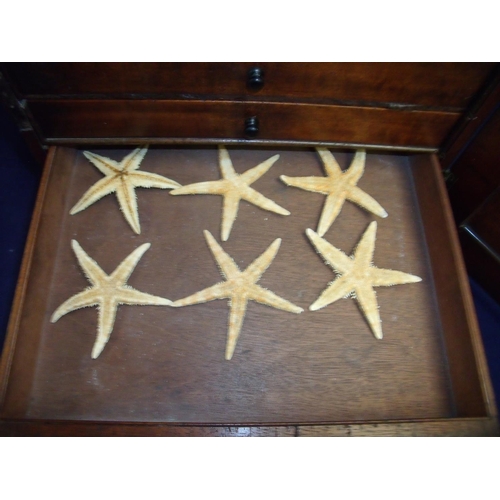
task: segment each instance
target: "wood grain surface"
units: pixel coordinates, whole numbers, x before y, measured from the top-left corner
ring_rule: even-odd
[[[468,281],[456,230],[439,163],[435,156],[427,157],[420,155],[414,155],[411,160],[414,176],[415,188],[418,195],[420,212],[427,241],[443,330],[456,407],[459,415],[464,417],[496,415],[496,407],[494,394],[488,374],[488,369]]]
[[[106,139],[110,142],[126,139],[130,142],[143,142],[146,137],[152,142],[169,139],[245,139],[245,119],[255,116],[259,119],[259,131],[256,138],[262,140],[319,141],[355,143],[376,145],[438,148],[460,116],[458,112],[406,110],[371,107],[248,101],[244,102],[208,100],[84,100],[52,99],[40,101],[28,101],[27,106],[35,121],[44,140],[52,143],[70,139],[76,144],[89,138]]]
[[[496,112],[491,113],[489,120],[484,123],[481,129],[460,156],[454,164],[452,170],[455,180],[449,187],[449,195],[457,225],[461,224],[479,208],[500,185],[500,169],[497,164],[500,157],[500,142],[498,138],[500,133],[500,85],[499,86]]]
[[[440,151],[439,159],[443,169],[454,168],[455,161],[460,160],[462,153],[468,149],[471,142],[475,142],[477,138],[477,134],[482,135],[484,125],[490,121],[492,114],[498,111],[498,107],[500,100],[500,64],[497,63],[489,75],[468,106],[467,109],[448,136]],[[495,145],[491,142],[491,149]]]
[[[72,165],[76,151],[68,148],[52,148],[48,157],[41,182],[23,259],[23,263],[16,291],[1,362],[2,388],[2,400],[7,392],[7,380],[11,377],[19,382],[18,401],[29,396],[37,361],[41,327],[40,313],[45,311],[45,293],[39,293],[40,289],[47,290],[47,284],[51,280],[58,241],[52,234],[51,223],[60,224],[63,211],[60,203],[65,197],[65,184],[67,180],[64,175],[54,176],[52,166],[59,163]],[[59,214],[55,221],[47,213],[46,207],[49,199],[54,208],[54,212]],[[40,253],[40,240],[49,242]],[[18,357],[21,351],[22,363],[12,362]],[[25,335],[18,336],[19,330],[24,331]],[[19,337],[24,344],[18,345]],[[57,185],[54,179],[63,184]],[[54,193],[54,183],[57,187]],[[23,308],[28,303],[28,309]]]
[[[52,421],[0,421],[0,436],[120,436],[131,437],[135,436],[174,437],[368,437],[372,436],[385,437],[397,436],[402,437],[445,436],[458,437],[477,436],[500,436],[499,421],[495,418],[478,418],[462,419],[458,418],[450,419],[398,422],[371,422],[356,424],[344,423],[325,425],[251,426],[214,426],[178,425],[155,423],[119,423]]]
[[[494,68],[496,63],[253,63],[4,63],[2,68],[23,97],[40,98],[51,96],[101,96],[105,98],[129,97],[138,98],[152,97],[157,98],[171,96],[188,99],[198,96],[240,97],[244,99],[250,96],[276,100],[289,98],[298,101],[309,99],[320,101],[328,99],[349,104],[354,102],[375,103],[395,103],[418,106],[464,109]],[[247,87],[247,73],[251,67],[260,67],[263,72],[264,85],[259,91],[253,91]]]
[[[478,436],[499,436],[499,425],[496,418],[458,419],[449,419],[413,422],[394,422],[354,424],[315,426],[299,426],[297,435],[301,437],[312,437],[335,436],[342,437],[385,436],[412,437],[435,436],[439,437],[446,436],[455,437]]]
[[[40,181],[37,197],[24,250],[18,282],[16,288],[6,336],[0,361],[0,401],[3,401],[10,373],[12,360],[18,336],[18,331],[22,313],[22,309],[25,299],[32,262],[34,252],[47,189],[56,148],[51,148],[42,177]],[[61,151],[68,151],[64,149]]]
[[[306,227],[316,227],[324,197],[284,186],[278,175],[323,175],[322,166],[314,150],[229,149],[236,171],[242,172],[277,153],[281,159],[253,186],[293,213],[287,217],[269,213],[242,202],[229,242],[221,245],[243,269],[277,237],[283,238],[282,247],[259,284],[307,310],[299,316],[250,302],[233,360],[224,361],[228,314],[227,301],[222,300],[178,309],[149,306],[120,306],[110,341],[97,361],[90,358],[97,322],[96,307],[75,311],[51,325],[49,317],[62,302],[88,285],[69,246],[73,237],[108,272],[142,242],[152,244],[129,279],[129,285],[146,292],[176,300],[222,280],[202,234],[204,228],[220,239],[221,198],[213,196],[172,197],[164,190],[137,190],[142,233],[136,236],[128,226],[111,194],[80,213],[69,217],[68,211],[89,186],[103,176],[78,152],[61,148],[53,163],[19,327],[2,417],[73,420],[264,424],[456,417],[433,282],[407,156],[368,155],[366,171],[359,185],[382,203],[390,217],[380,222],[374,264],[422,276],[423,283],[377,289],[385,337],[377,342],[353,300],[343,300],[315,313],[306,309],[335,276],[312,249],[304,234]],[[183,184],[220,178],[215,147],[192,149],[173,148],[149,150],[141,168],[169,177]],[[325,238],[349,254],[373,216],[348,202]],[[120,160],[130,149],[93,151]],[[352,153],[335,153],[342,168],[349,166]]]

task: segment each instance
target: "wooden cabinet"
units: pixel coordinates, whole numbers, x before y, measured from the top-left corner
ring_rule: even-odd
[[[460,238],[468,273],[500,303],[500,143],[498,139],[500,135],[500,76],[497,77],[488,95],[471,116],[477,120],[469,121],[469,126],[464,129],[456,141],[460,148],[452,148],[449,154],[443,158],[448,174],[448,190],[456,224],[459,229]]]
[[[256,63],[19,63],[3,65],[11,80],[20,93],[30,100],[54,97],[79,98],[162,98],[175,96],[185,99],[194,99],[206,96],[212,96],[218,99],[257,100],[275,100],[290,99],[296,101],[314,100],[318,102],[354,103],[388,106],[393,105],[443,108],[459,112],[466,108],[494,67],[493,63]]]
[[[51,146],[30,233],[1,366],[1,432],[10,435],[493,435],[498,433],[495,402],[446,190],[435,151],[460,120],[476,92],[483,87],[494,65],[283,64],[61,65],[3,65],[12,85],[24,96],[29,113],[44,142]],[[137,143],[150,143],[148,168],[184,184],[218,178],[216,144],[225,143],[240,174],[269,156],[279,154],[280,160],[259,187],[290,209],[291,215],[281,219],[243,205],[231,238],[223,244],[244,268],[277,236],[283,239],[282,257],[261,284],[294,300],[307,311],[301,315],[264,313],[260,304],[249,310],[236,358],[226,362],[220,349],[226,336],[227,308],[220,300],[186,312],[167,308],[123,313],[105,356],[93,361],[88,351],[96,326],[96,308],[76,312],[54,325],[49,320],[55,306],[76,290],[73,279],[86,286],[69,247],[73,237],[110,271],[126,253],[145,241],[152,242],[149,263],[131,284],[175,299],[220,278],[201,235],[206,228],[219,239],[220,203],[212,197],[173,197],[157,189],[140,196],[142,234],[136,236],[125,223],[112,197],[101,199],[92,209],[70,217],[69,209],[86,188],[101,177],[82,155],[82,148],[119,159]],[[424,279],[412,289],[380,292],[381,310],[388,336],[376,341],[353,302],[317,313],[307,310],[313,295],[334,278],[307,242],[303,231],[317,223],[323,197],[291,188],[278,181],[279,175],[323,175],[323,171],[313,146],[329,144],[344,169],[349,165],[354,147],[364,145],[368,150],[364,187],[386,204],[389,217],[380,221],[374,265],[411,271]],[[326,238],[350,254],[364,228],[375,217],[350,204]],[[248,71],[260,65],[265,82],[260,90],[247,89]],[[245,140],[245,120],[257,116],[259,128],[256,138]]]
[[[140,63],[39,63],[21,64],[9,63],[1,67],[14,92],[21,100],[35,130],[43,144],[108,143],[126,142],[141,143],[236,141],[252,139],[254,144],[271,141],[320,142],[332,144],[362,144],[387,148],[403,148],[437,150],[457,123],[496,67],[494,63],[321,63]],[[258,130],[250,137],[246,130],[246,120],[253,117],[258,119]]]

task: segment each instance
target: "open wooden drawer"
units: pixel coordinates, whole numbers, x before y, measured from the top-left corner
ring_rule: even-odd
[[[368,151],[366,169],[358,185],[377,199],[390,215],[382,220],[348,201],[324,238],[349,256],[371,220],[379,222],[373,265],[419,275],[423,282],[376,289],[385,338],[375,339],[354,300],[341,300],[315,312],[307,309],[335,277],[304,235],[307,228],[316,229],[325,197],[283,185],[278,176],[325,175],[315,148],[227,147],[238,174],[279,153],[280,158],[253,187],[292,213],[284,217],[242,202],[228,242],[220,242],[221,198],[216,196],[171,196],[167,190],[137,188],[141,234],[135,234],[120,213],[115,194],[104,197],[81,213],[69,215],[70,208],[101,175],[83,156],[83,149],[57,147],[50,149],[26,250],[1,365],[1,435],[496,435],[498,431],[495,402],[463,264],[437,159],[431,154],[384,154]],[[233,358],[224,360],[228,315],[227,299],[180,308],[120,305],[109,343],[97,359],[90,358],[97,326],[97,309],[92,307],[74,311],[51,324],[51,315],[63,301],[89,286],[70,247],[72,238],[108,273],[142,243],[151,243],[127,282],[137,290],[176,300],[222,281],[202,231],[208,230],[243,270],[277,238],[282,238],[281,248],[259,284],[305,309],[297,315],[250,302]],[[216,146],[150,147],[140,167],[185,184],[220,178]],[[120,161],[132,148],[88,148],[95,153]],[[331,150],[343,170],[349,166],[354,152]]]

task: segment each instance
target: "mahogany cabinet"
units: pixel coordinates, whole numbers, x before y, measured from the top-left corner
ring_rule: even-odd
[[[498,139],[500,135],[500,85],[484,118],[466,144],[448,168],[448,190],[456,224],[459,229],[460,240],[468,272],[500,304],[500,143]]]
[[[1,365],[1,434],[10,435],[324,436],[329,435],[498,435],[495,403],[453,217],[436,152],[453,154],[453,138],[463,134],[469,115],[496,77],[498,64],[435,63],[381,64],[221,63],[107,64],[3,64],[0,68],[36,139],[50,148],[27,244]],[[109,272],[140,243],[152,243],[130,284],[173,300],[221,280],[201,232],[207,228],[219,240],[221,202],[214,196],[173,197],[161,190],[141,190],[138,195],[143,232],[136,236],[126,224],[111,194],[74,217],[68,211],[80,195],[102,176],[82,155],[85,149],[119,160],[137,144],[151,145],[141,168],[172,178],[183,184],[218,178],[217,144],[225,144],[239,174],[277,153],[281,159],[254,186],[292,212],[285,218],[242,203],[230,240],[220,243],[243,269],[277,237],[284,239],[279,254],[262,279],[262,285],[306,309],[299,316],[253,304],[248,310],[234,358],[227,362],[223,356],[228,310],[226,300],[182,308],[121,306],[110,341],[99,359],[89,358],[97,321],[96,307],[73,312],[52,325],[49,318],[59,303],[88,285],[69,247],[74,238]],[[324,197],[284,186],[278,175],[325,175],[314,147],[327,146],[345,170],[357,148],[367,148],[366,170],[359,184],[383,204],[390,216],[382,220],[348,202],[325,238],[349,254],[370,220],[379,220],[374,265],[412,272],[423,278],[422,283],[377,290],[385,337],[376,341],[353,300],[343,300],[315,313],[307,307],[335,276],[313,250],[303,232],[316,226]]]
[[[270,142],[361,144],[395,149],[438,150],[497,69],[496,63],[194,63],[10,63],[0,67],[7,85],[18,100],[36,136],[45,144],[183,143],[190,140],[199,143],[214,141],[265,143]],[[248,120],[257,117],[258,127],[248,127]]]

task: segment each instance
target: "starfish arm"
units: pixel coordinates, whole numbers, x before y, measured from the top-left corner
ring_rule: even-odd
[[[287,300],[280,297],[274,293],[257,285],[252,288],[249,298],[250,299],[262,304],[279,309],[298,314],[304,311],[303,309],[295,305]]]
[[[335,159],[333,155],[328,149],[324,148],[316,148],[316,152],[317,151],[324,165],[325,171],[329,177],[335,179],[339,179],[342,173],[342,171],[338,163]]]
[[[224,193],[225,189],[225,181],[217,180],[219,181],[208,181],[186,185],[175,189],[169,192],[172,195],[200,194],[209,194],[220,195]]]
[[[324,194],[328,194],[328,190],[325,183],[325,177],[312,176],[306,177],[290,177],[285,175],[281,175],[280,180],[289,186],[296,187],[303,190]]]
[[[222,248],[211,234],[209,231],[205,230],[204,233],[207,243],[224,277],[229,280],[238,276],[241,274],[238,267],[234,261]]]
[[[84,151],[83,154],[100,172],[106,176],[111,176],[116,174],[121,171],[120,164],[112,159],[101,156],[96,154],[89,151]]]
[[[388,216],[388,214],[382,206],[372,197],[357,186],[353,186],[350,191],[347,197],[349,200],[357,204],[363,208],[380,217],[384,218]]]
[[[355,154],[350,166],[347,171],[343,174],[344,178],[352,185],[355,185],[364,173],[365,164],[366,158],[366,152],[363,150],[358,150]]]
[[[231,297],[230,305],[229,324],[226,347],[225,358],[226,360],[230,360],[233,356],[237,341],[239,337],[246,310],[248,299],[241,295]]]
[[[51,322],[54,323],[60,318],[66,314],[72,311],[86,307],[94,306],[99,304],[98,294],[94,288],[90,288],[79,293],[71,297],[61,304],[56,310],[53,314],[51,318]]]
[[[358,265],[366,268],[370,266],[372,262],[375,245],[377,226],[377,221],[372,221],[368,226],[360,240],[355,250],[354,254],[354,258],[357,264]]]
[[[332,283],[323,291],[319,297],[309,308],[309,310],[314,311],[318,310],[346,296],[353,290],[353,286],[348,278],[348,275],[344,275],[336,280]]]
[[[273,201],[267,198],[263,195],[250,187],[246,187],[248,188],[242,191],[241,198],[263,209],[277,213],[281,215],[290,215],[290,212],[277,204]]]
[[[70,214],[73,215],[85,209],[100,199],[116,190],[117,186],[117,181],[115,177],[109,177],[109,176],[101,179],[87,190],[80,199],[73,207],[70,211]]]
[[[250,282],[254,283],[259,280],[260,277],[273,261],[280,247],[282,239],[278,238],[256,259],[253,261],[243,273],[243,274]]]
[[[265,161],[240,175],[240,179],[244,181],[248,185],[250,185],[257,180],[268,171],[275,162],[279,159],[280,155],[278,154],[273,156]]]
[[[136,234],[141,234],[140,225],[138,212],[137,199],[133,184],[129,182],[122,180],[117,186],[116,192],[120,208],[126,220]]]
[[[116,316],[118,304],[114,298],[106,298],[99,304],[98,319],[98,327],[97,336],[91,354],[92,359],[96,359],[100,355],[109,339],[113,328]]]
[[[365,284],[365,285],[356,287],[355,294],[356,292],[356,299],[360,308],[366,319],[374,335],[378,339],[382,339],[383,335],[378,305],[375,291],[370,284]]]
[[[221,172],[223,179],[232,179],[238,176],[237,175],[232,164],[229,154],[225,147],[220,144],[218,148],[219,152],[219,164]]]
[[[138,169],[142,161],[148,150],[148,146],[142,148],[138,148],[134,150],[125,157],[120,164],[122,171],[126,172],[130,172]]]
[[[71,243],[74,252],[78,260],[80,266],[88,280],[94,285],[98,284],[107,278],[107,276],[97,263],[87,254],[76,240],[72,240]]]
[[[131,287],[127,286],[123,286],[118,290],[116,295],[116,299],[119,304],[136,305],[166,305],[171,306],[173,302],[168,299],[153,295],[141,292]]]
[[[372,277],[372,286],[388,286],[412,283],[423,281],[420,277],[399,271],[384,269],[373,267],[371,271]]]
[[[189,296],[179,300],[175,301],[171,305],[174,307],[181,307],[195,304],[208,302],[213,300],[226,298],[230,298],[231,294],[226,282],[217,284],[195,293]]]
[[[128,279],[135,268],[137,264],[145,252],[150,248],[151,244],[149,243],[144,243],[132,252],[124,259],[110,276],[110,279],[115,285],[120,286],[125,284]]]
[[[345,195],[336,192],[327,196],[323,208],[318,226],[318,231],[319,236],[323,236],[328,230],[340,212],[343,206],[345,199]]]
[[[312,229],[307,229],[306,233],[312,243],[316,249],[329,265],[342,274],[346,273],[352,270],[354,266],[353,260],[340,250],[336,248],[317,234]]]
[[[137,171],[130,175],[131,180],[135,187],[153,188],[168,189],[172,189],[179,188],[182,186],[175,181],[172,180],[157,174],[141,171]]]
[[[227,241],[230,235],[232,227],[237,216],[239,205],[240,198],[238,194],[229,192],[224,196],[223,205],[222,221],[221,230],[221,237],[222,241]]]

